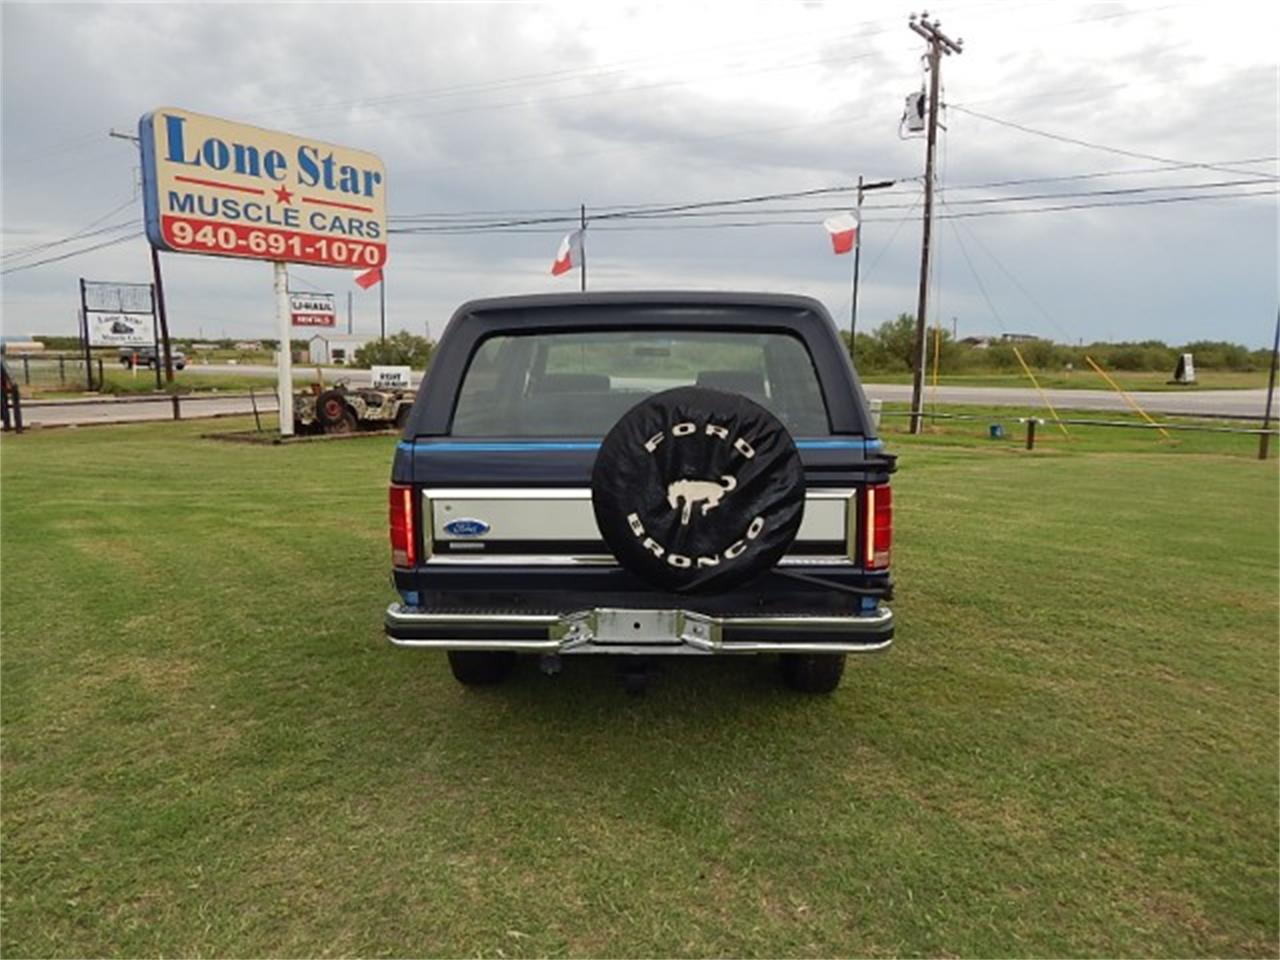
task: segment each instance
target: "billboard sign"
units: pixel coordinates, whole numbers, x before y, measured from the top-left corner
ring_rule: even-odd
[[[334,295],[322,293],[289,293],[292,326],[335,327],[337,318]]]
[[[144,201],[147,236],[154,248],[170,251],[364,269],[382,266],[386,262],[385,169],[380,159],[371,153],[211,117],[165,106],[143,116],[138,124],[143,156]]]
[[[90,310],[86,313],[89,343],[92,346],[152,346],[155,342],[153,318],[149,315],[103,312]]]

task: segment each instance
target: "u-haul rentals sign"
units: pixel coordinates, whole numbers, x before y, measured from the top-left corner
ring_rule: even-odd
[[[355,268],[381,267],[387,258],[385,208],[386,180],[384,164],[373,154],[311,139],[257,128],[165,106],[142,117],[138,126],[142,145],[146,224],[149,243],[161,250]]]
[[[290,292],[289,297],[290,301],[291,323],[295,326],[335,327],[336,323],[336,312],[333,294]]]

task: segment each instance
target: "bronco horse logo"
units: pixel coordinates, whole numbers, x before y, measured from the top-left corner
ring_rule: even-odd
[[[720,478],[720,482],[688,479],[677,480],[669,484],[667,500],[673,510],[683,502],[681,525],[689,525],[693,503],[701,503],[701,514],[705,515],[712,509],[717,508],[725,495],[736,488],[736,479],[732,476],[725,475]]]

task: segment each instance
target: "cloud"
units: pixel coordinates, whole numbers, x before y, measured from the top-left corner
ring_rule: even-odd
[[[387,163],[391,213],[541,210],[729,197],[920,174],[924,144],[897,137],[903,97],[921,84],[919,43],[896,5],[687,4],[634,7],[555,5],[3,5],[3,224],[5,251],[70,234],[132,195],[138,158],[128,143],[105,136],[112,126],[132,130],[141,113],[166,103],[375,150]],[[1265,29],[1240,32],[1216,9],[1057,4],[942,10],[946,28],[966,37],[965,53],[943,65],[947,100],[1039,129],[1161,156],[1205,161],[1271,155],[1276,142],[1275,59]],[[962,334],[1007,326],[1059,337],[1230,337],[1260,346],[1267,338],[1276,289],[1276,216],[1274,198],[1000,217],[937,224],[941,315],[958,317]],[[813,225],[714,230],[588,231],[592,285],[746,287],[812,293],[847,318],[849,261],[829,256],[815,212]],[[570,288],[545,274],[560,235],[394,236],[386,290],[393,327],[438,330],[457,304],[474,296]],[[1154,164],[1039,138],[951,111],[939,159],[943,183],[957,185],[1149,167]],[[168,254],[164,259],[175,332],[266,337],[273,330],[269,267],[264,265]],[[139,241],[2,278],[5,332],[72,332],[78,276],[149,280],[146,246]],[[913,309],[920,225],[882,196],[868,201],[861,321],[869,325]],[[947,199],[1216,180],[1223,174],[1186,170],[1018,188],[947,192]],[[294,275],[346,295],[351,272],[301,268]],[[376,295],[356,292],[360,324],[376,330]],[[1004,276],[1005,269],[1052,312],[1049,320]],[[963,255],[967,250],[997,309],[993,316]]]

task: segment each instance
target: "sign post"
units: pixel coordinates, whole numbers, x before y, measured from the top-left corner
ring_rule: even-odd
[[[370,153],[309,138],[241,124],[172,107],[162,107],[141,117],[138,134],[142,152],[146,233],[153,249],[273,262],[279,347],[280,435],[292,435],[291,325],[293,321],[286,272],[288,262],[368,271],[383,268],[387,258],[385,168],[378,157]],[[311,320],[307,325],[336,325],[331,296],[324,321]],[[157,295],[164,301],[157,275]],[[159,318],[164,333],[163,307]]]
[[[277,325],[280,341],[277,359],[279,427],[282,438],[292,436],[294,432],[293,415],[293,397],[291,343],[292,312],[288,286],[287,263],[277,260],[274,264],[274,286],[276,301]]]
[[[161,355],[161,348],[158,319],[155,311],[156,299],[154,282],[151,289],[153,309],[152,320],[152,329],[154,348],[154,360],[153,367],[157,390],[162,390]],[[166,364],[170,378],[172,375],[171,354],[168,354],[168,344],[166,335],[165,349],[166,353]],[[136,376],[136,361],[133,372]]]
[[[79,280],[81,305],[80,316],[81,331],[83,342],[85,360],[86,382],[87,390],[91,392],[93,388],[92,368],[92,359],[88,326],[88,313],[86,293],[86,283],[83,277]]]

